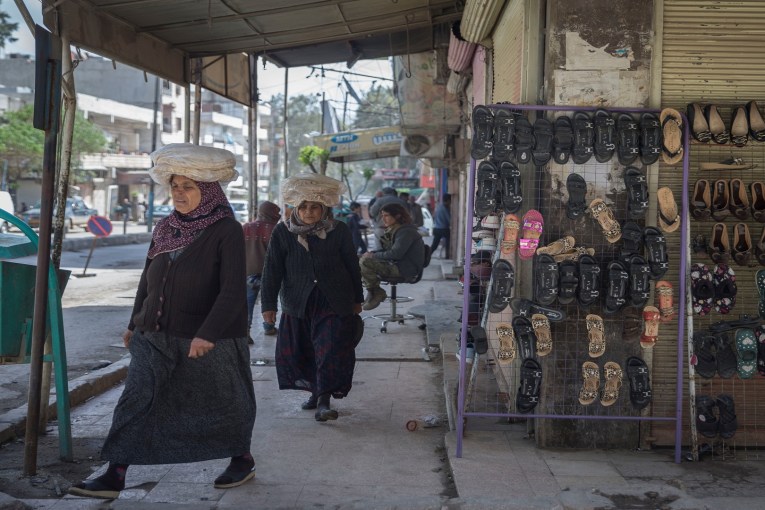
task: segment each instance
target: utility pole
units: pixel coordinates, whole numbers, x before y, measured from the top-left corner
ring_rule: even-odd
[[[156,150],[157,142],[157,136],[158,126],[157,117],[159,109],[160,97],[160,80],[159,76],[155,76],[155,89],[153,109],[152,138],[151,149],[152,153]],[[149,188],[149,194],[146,212],[147,232],[151,232],[153,228],[153,212],[155,192],[155,183],[153,179],[150,179]]]

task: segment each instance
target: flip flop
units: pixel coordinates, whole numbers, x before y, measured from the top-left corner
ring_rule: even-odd
[[[695,400],[696,406],[696,428],[699,433],[705,437],[712,438],[716,437],[718,433],[718,420],[714,413],[715,401],[710,397],[706,395],[697,395]]]
[[[644,231],[644,242],[646,251],[647,259],[651,268],[651,273],[654,278],[661,278],[667,271],[669,267],[667,249],[665,236],[656,227],[646,227]]]
[[[715,403],[718,409],[719,416],[718,421],[718,431],[721,438],[726,439],[732,438],[737,430],[738,425],[734,402],[732,396],[724,394],[721,394],[716,398]]]
[[[498,172],[496,167],[493,163],[486,161],[482,161],[478,167],[476,174],[476,194],[474,208],[476,216],[483,217],[488,215],[496,210],[497,206],[497,194]]]
[[[522,260],[528,260],[532,258],[538,247],[541,236],[543,232],[544,220],[540,212],[531,208],[523,217],[521,231],[521,238],[519,242],[519,255]]]
[[[626,369],[630,387],[630,400],[634,408],[639,409],[643,409],[650,404],[652,397],[652,393],[650,383],[649,371],[645,361],[638,357],[632,356],[627,358],[626,363]]]
[[[683,136],[682,119],[680,113],[671,108],[666,108],[661,111],[660,120],[662,127],[662,158],[667,165],[674,165],[680,162],[683,158],[683,144],[682,140]]]
[[[600,285],[600,268],[596,260],[591,255],[582,255],[579,259],[579,288],[577,296],[577,300],[580,306],[586,308],[598,301]]]
[[[567,217],[570,219],[577,219],[583,215],[587,207],[586,204],[587,183],[581,175],[573,173],[567,177],[566,185],[569,198],[567,204]]]
[[[657,341],[660,321],[660,312],[655,306],[647,306],[643,308],[644,330],[642,336],[641,334],[640,342],[641,348],[648,349],[653,347]]]
[[[594,129],[593,124],[588,114],[584,112],[575,112],[573,118],[573,132],[574,136],[573,157],[574,164],[585,164],[592,156],[594,152]]]
[[[713,272],[714,299],[713,304],[715,311],[721,314],[728,314],[734,306],[736,302],[737,289],[735,272],[728,265],[720,263],[715,266]]]
[[[496,259],[492,266],[492,285],[490,289],[488,298],[489,304],[489,311],[493,313],[500,313],[506,308],[511,298],[512,291],[514,286],[514,280],[515,276],[513,267],[508,260],[500,259]]]
[[[629,219],[637,220],[643,218],[648,207],[648,197],[649,197],[646,177],[641,170],[635,167],[626,167],[624,174],[624,179],[627,192],[627,211]]]
[[[616,124],[613,118],[609,112],[605,110],[600,109],[595,112],[593,120],[594,128],[594,144],[593,142],[595,157],[596,161],[603,163],[609,161],[612,157],[616,148],[615,139],[615,128]]]
[[[589,210],[594,219],[598,222],[608,243],[614,243],[621,239],[621,228],[618,222],[615,218],[612,210],[602,199],[596,198],[589,204]]]
[[[512,325],[518,348],[519,357],[523,360],[533,358],[536,352],[536,345],[537,339],[533,329],[531,321],[525,317],[514,317],[512,321]]]
[[[757,370],[757,342],[753,330],[748,328],[742,328],[737,330],[735,336],[737,356],[737,369],[740,379],[748,379],[753,377]]]
[[[716,343],[716,352],[717,372],[720,377],[724,379],[732,378],[738,371],[738,360],[735,347],[735,340],[726,333],[715,333]]]
[[[619,395],[619,391],[622,385],[623,372],[618,363],[609,361],[604,364],[604,377],[605,381],[603,390],[600,399],[601,405],[605,407],[613,405],[618,399]]]
[[[640,152],[639,145],[639,138],[638,125],[631,115],[623,113],[618,116],[617,125],[617,155],[619,163],[624,166],[631,165],[637,158]]]
[[[492,156],[495,161],[507,161],[514,153],[515,119],[515,115],[504,109],[498,109],[494,115],[493,149]]]
[[[599,315],[591,314],[586,315],[586,327],[588,334],[588,352],[590,357],[595,358],[602,356],[604,354],[606,346],[606,339],[604,329],[604,321]]]
[[[661,314],[661,321],[666,322],[670,321],[674,318],[676,313],[673,304],[673,288],[671,283],[665,280],[662,280],[655,283],[656,294],[658,301],[658,307]]]
[[[703,378],[708,379],[713,378],[717,370],[717,361],[716,357],[717,339],[715,335],[705,331],[700,331],[693,334],[693,354],[691,358],[691,363],[694,367],[696,374]]]
[[[690,273],[691,277],[692,305],[694,313],[700,316],[704,316],[710,312],[712,308],[714,297],[714,287],[712,275],[706,265],[702,264],[693,264]]]
[[[521,366],[520,373],[520,384],[516,398],[516,410],[520,413],[527,413],[533,410],[539,402],[539,398],[541,387],[542,375],[542,371],[541,367],[537,361],[533,359],[524,359]]]
[[[582,364],[582,373],[583,383],[579,393],[579,402],[583,405],[590,405],[597,399],[600,382],[600,373],[598,365],[595,362],[587,361]]]
[[[576,262],[571,260],[567,260],[559,263],[559,289],[558,300],[560,304],[570,304],[575,300],[579,283],[578,270],[578,266]]]
[[[536,254],[539,255],[545,254],[553,256],[565,252],[574,248],[575,244],[575,238],[569,235],[561,238],[543,247],[541,247],[536,250]]]
[[[568,163],[573,146],[573,130],[571,120],[566,116],[562,116],[555,119],[554,125],[553,150],[553,160],[557,163],[561,165]]]
[[[765,319],[765,269],[761,269],[756,272],[755,279],[756,284],[759,296],[758,312],[759,318]]]
[[[533,128],[535,141],[532,157],[534,165],[538,167],[546,165],[550,160],[552,155],[553,139],[553,124],[548,120],[544,118],[539,118],[535,120]]]
[[[499,201],[501,206],[505,213],[515,213],[520,209],[523,200],[521,182],[521,174],[516,165],[510,162],[504,161],[500,164],[499,171],[499,183],[498,190],[500,197]]]
[[[674,232],[679,228],[681,219],[678,210],[671,188],[667,187],[662,187],[657,190],[658,208],[658,224],[664,232]]]
[[[552,352],[552,338],[550,322],[546,315],[542,314],[533,314],[531,318],[532,327],[537,338],[536,347],[536,352],[539,357],[543,357],[546,356]]]
[[[531,162],[532,154],[532,150],[535,144],[535,140],[532,126],[528,119],[524,116],[520,116],[516,119],[515,132],[515,155],[516,159],[519,164],[525,164]]]
[[[472,117],[473,125],[473,135],[471,143],[471,157],[476,160],[482,159],[489,155],[492,149],[493,145],[494,117],[490,109],[482,105],[474,106]]]
[[[517,247],[517,242],[520,226],[520,222],[518,218],[515,214],[506,214],[504,218],[504,224],[503,239],[501,242],[501,251],[503,255],[508,255],[514,252]]]
[[[497,353],[497,359],[500,365],[509,365],[517,356],[516,344],[514,334],[511,325],[505,322],[496,324],[496,331],[499,341],[499,347]]]
[[[654,113],[643,113],[640,118],[640,137],[641,141],[640,150],[640,157],[644,165],[649,165],[655,163],[658,159],[662,151],[662,142],[661,140],[662,134],[659,121]]]

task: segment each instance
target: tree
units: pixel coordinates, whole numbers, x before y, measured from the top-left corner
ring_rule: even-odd
[[[18,29],[18,23],[9,23],[10,15],[4,11],[0,11],[0,48],[5,48],[6,41],[11,43],[17,41],[17,38],[13,37],[13,33]],[[2,3],[0,0],[0,6]]]
[[[16,180],[23,175],[34,176],[41,170],[42,164],[44,141],[44,132],[34,128],[32,123],[33,117],[33,107],[28,105],[15,112],[7,112],[0,117],[0,157],[8,162],[9,173],[8,178],[11,182]]]
[[[330,154],[331,153],[327,150],[314,145],[308,145],[310,146],[305,146],[300,149],[299,157],[299,161],[310,168],[314,173],[318,173],[325,176],[327,172],[327,166]],[[316,163],[320,166],[318,171],[314,165]]]
[[[319,98],[314,95],[299,95],[289,98],[287,110],[288,122],[288,174],[297,173],[299,166],[301,149],[305,144],[310,133],[321,132],[321,110]],[[284,123],[283,115],[284,96],[280,94],[274,96],[270,99],[275,141],[281,139]]]
[[[82,155],[90,153],[102,152],[107,147],[107,141],[102,131],[96,126],[85,118],[83,112],[78,110],[75,116],[74,130],[72,141],[72,167],[74,171],[75,183],[92,177],[88,171],[82,170],[80,164]]]
[[[398,101],[390,87],[379,85],[364,92],[361,96],[362,101],[351,124],[352,128],[357,129],[379,127],[392,126],[400,124],[400,113]]]

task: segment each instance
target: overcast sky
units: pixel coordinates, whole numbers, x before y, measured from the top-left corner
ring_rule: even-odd
[[[342,84],[343,73],[325,71],[323,78],[320,72],[314,72],[311,77],[311,68],[302,67],[289,69],[289,96],[315,93],[319,95],[324,92],[325,96],[337,110],[341,111],[346,88]],[[19,13],[14,0],[0,0],[0,10],[7,12],[13,22],[17,22],[19,27],[15,35],[17,42],[6,44],[5,53],[18,53],[34,55],[34,39]],[[258,76],[261,98],[266,101],[274,95],[284,92],[284,69],[269,64],[263,69],[261,60],[259,60]],[[386,59],[380,60],[362,60],[356,63],[350,71],[344,63],[326,65],[325,69],[333,69],[377,77],[392,78],[391,63]],[[375,79],[351,74],[344,75],[357,92],[361,93],[371,87]],[[40,0],[23,0],[36,23],[42,25],[42,12]],[[349,99],[349,111],[355,110],[354,100]],[[377,80],[377,84],[383,83],[390,86],[393,82]]]

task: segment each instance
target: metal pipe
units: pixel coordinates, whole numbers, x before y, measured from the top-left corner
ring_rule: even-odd
[[[153,111],[152,135],[151,150],[152,154],[157,149],[157,139],[158,125],[157,116],[159,111],[160,97],[160,80],[159,76],[155,76],[155,85]],[[155,184],[154,180],[150,178],[149,187],[149,193],[148,202],[145,214],[145,218],[147,226],[147,232],[151,232],[153,227],[153,212],[155,196]]]
[[[283,126],[284,155],[284,177],[289,177],[288,160],[289,149],[288,144],[288,107],[287,109],[288,101],[288,76],[289,68],[285,67],[284,84]]]

